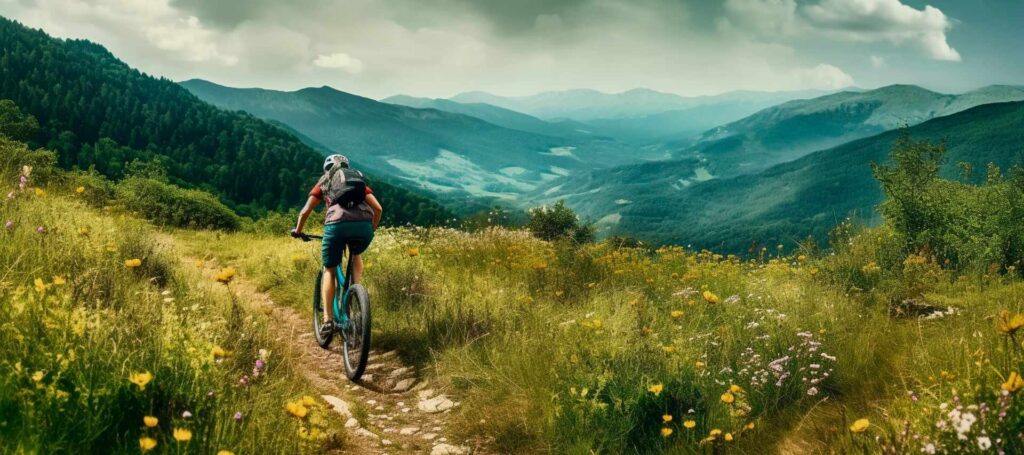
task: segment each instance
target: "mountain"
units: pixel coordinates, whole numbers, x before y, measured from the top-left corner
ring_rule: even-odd
[[[589,131],[587,125],[569,120],[554,121],[550,122],[542,120],[533,116],[485,103],[462,103],[444,99],[437,99],[414,97],[403,95],[397,95],[382,100],[380,102],[422,109],[435,109],[441,111],[466,115],[477,118],[502,127],[544,135],[567,138],[597,138],[597,135]]]
[[[575,194],[564,196],[570,206],[596,220],[605,231],[661,242],[669,242],[740,252],[755,242],[762,245],[788,244],[812,234],[820,239],[839,221],[853,213],[868,219],[876,218],[874,208],[883,198],[868,163],[887,161],[891,148],[901,131],[892,130],[813,153],[755,174],[683,184],[669,179],[669,174],[686,175],[703,164],[694,159],[655,163],[601,170],[588,176],[588,180],[565,181],[565,185],[573,186]],[[1005,168],[1024,161],[1024,101],[981,105],[962,112],[930,120],[905,130],[912,138],[943,141],[948,149],[942,173],[948,177],[957,176],[958,162],[967,162],[982,170],[990,162]],[[658,176],[648,180],[633,178],[644,173]]]
[[[693,145],[678,143],[678,147],[672,154],[677,157],[701,160],[707,173],[718,178],[756,172],[776,164],[792,160],[809,153],[906,125],[914,125],[932,118],[952,114],[978,105],[996,102],[1024,100],[1024,88],[1004,86],[988,87],[960,95],[941,94],[911,85],[893,85],[874,90],[859,92],[842,92],[805,100],[795,100],[762,110],[738,121],[707,131],[698,137]]]
[[[264,119],[279,121],[326,147],[351,156],[356,165],[396,178],[444,197],[450,206],[461,206],[466,198],[488,198],[512,200],[544,183],[566,175],[599,167],[637,162],[650,157],[609,140],[581,140],[561,138],[505,128],[470,116],[431,109],[419,109],[380,102],[327,87],[310,88],[289,92],[260,89],[243,89],[226,87],[202,80],[191,80],[180,84],[202,99],[229,110],[242,110]]]
[[[287,132],[247,114],[223,111],[201,101],[174,82],[145,75],[122,62],[101,46],[84,40],[60,40],[0,17],[0,99],[10,99],[40,122],[39,134],[28,141],[57,151],[62,167],[92,168],[112,178],[121,178],[130,162],[160,160],[175,184],[213,191],[242,214],[255,215],[271,209],[297,208],[318,176],[324,157]],[[395,210],[387,214],[389,222],[400,224],[417,220],[444,223],[452,214],[427,200],[381,182],[375,189],[392,195]]]

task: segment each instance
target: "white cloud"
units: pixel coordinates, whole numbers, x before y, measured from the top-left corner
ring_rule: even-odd
[[[871,55],[870,60],[872,67],[877,69],[885,67],[886,63],[885,58],[875,55]]]
[[[866,42],[887,41],[897,44],[910,43],[931,58],[939,60],[960,61],[961,55],[947,43],[946,31],[952,27],[952,23],[941,10],[931,6],[926,6],[921,10],[905,5],[899,0],[823,0],[820,4],[803,6],[802,11],[808,22],[817,28],[841,39]]]
[[[340,69],[351,74],[357,74],[363,71],[363,62],[345,53],[334,53],[329,55],[319,54],[312,64],[318,67],[330,69]]]
[[[899,0],[822,0],[817,3],[797,4],[795,0],[726,0],[725,6],[726,16],[719,26],[720,30],[736,33],[745,33],[769,40],[783,40],[797,36],[803,37],[816,35],[839,41],[871,43],[878,42],[889,42],[895,45],[909,45],[933,60],[960,61],[960,54],[948,44],[946,33],[952,26],[952,21],[940,10],[929,5],[920,10],[904,4]]]
[[[839,68],[828,64],[820,64],[810,68],[797,69],[793,72],[796,79],[796,86],[800,87],[824,90],[832,90],[844,88],[854,85],[854,78]]]

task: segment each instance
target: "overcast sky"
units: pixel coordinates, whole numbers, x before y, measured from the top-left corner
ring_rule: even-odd
[[[740,89],[760,90],[829,89],[853,85],[868,88],[894,83],[916,83],[939,91],[956,92],[994,83],[1024,84],[1024,29],[1024,0],[1007,0],[559,0],[0,0],[0,14],[61,37],[85,38],[101,43],[129,64],[151,74],[178,80],[201,78],[232,86],[290,89],[324,85],[375,98],[401,93],[444,98],[463,91],[483,90],[506,95],[520,95],[549,90],[588,88],[614,92],[643,87],[686,95],[711,94]]]

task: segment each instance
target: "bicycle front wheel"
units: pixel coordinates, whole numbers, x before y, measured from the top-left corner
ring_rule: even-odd
[[[347,378],[353,381],[358,381],[365,370],[370,350],[371,322],[370,302],[367,290],[361,284],[355,284],[350,287],[346,308],[349,318],[347,328],[343,333],[344,344],[343,353]]]

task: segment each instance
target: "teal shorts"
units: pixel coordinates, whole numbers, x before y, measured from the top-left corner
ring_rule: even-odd
[[[322,246],[322,259],[324,267],[331,268],[338,266],[341,262],[347,247],[352,255],[362,254],[369,246],[373,239],[374,235],[371,221],[343,221],[325,225]]]

